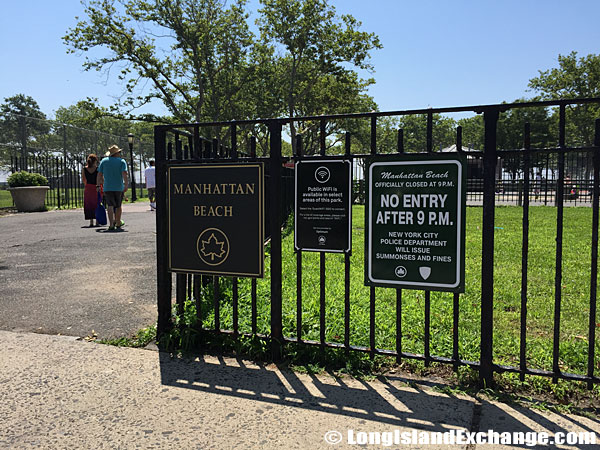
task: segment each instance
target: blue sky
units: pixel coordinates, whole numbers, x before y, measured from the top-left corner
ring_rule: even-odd
[[[600,12],[600,0],[540,1],[524,0],[516,1],[455,0],[451,1],[331,0],[338,13],[350,13],[363,23],[363,30],[377,33],[384,48],[372,54],[376,83],[369,91],[383,111],[430,107],[441,107],[496,103],[534,95],[526,90],[528,81],[542,71],[557,66],[557,56],[575,51],[581,56],[600,53],[600,28],[597,23]],[[115,80],[107,80],[97,72],[82,72],[83,57],[68,55],[61,38],[76,22],[75,16],[82,15],[83,9],[78,0],[22,0],[18,2],[4,2],[0,22],[0,55],[3,62],[0,72],[0,100],[18,93],[29,95],[37,100],[42,110],[50,117],[59,106],[68,106],[89,96],[98,98],[101,105],[108,106],[122,90]],[[159,114],[166,112],[157,105],[151,112]]]

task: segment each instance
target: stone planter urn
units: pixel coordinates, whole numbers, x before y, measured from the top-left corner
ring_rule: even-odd
[[[24,187],[13,187],[9,189],[15,205],[18,211],[23,212],[46,211],[45,202],[46,192],[51,188],[48,186],[26,186]]]

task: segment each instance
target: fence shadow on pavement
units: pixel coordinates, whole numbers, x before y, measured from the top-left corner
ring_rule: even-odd
[[[245,361],[241,359],[207,356],[177,358],[165,352],[159,352],[161,379],[163,385],[256,401],[269,405],[281,405],[376,422],[384,425],[430,432],[444,432],[454,429],[486,432],[491,429],[498,433],[509,432],[583,432],[600,430],[600,422],[587,418],[532,410],[522,406],[499,404],[473,397],[439,392],[428,388],[436,386],[434,381],[426,381],[427,389],[399,375],[371,381],[297,373],[271,365]]]

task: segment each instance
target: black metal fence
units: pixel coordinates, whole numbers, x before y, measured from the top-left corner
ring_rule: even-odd
[[[50,188],[46,194],[45,205],[49,208],[72,208],[83,207],[84,185],[82,181],[82,171],[83,163],[69,158],[46,155],[32,156],[25,158],[11,158],[11,163],[9,168],[11,173],[22,171],[38,173],[46,177]],[[137,182],[136,185],[136,194],[141,198],[144,194],[144,183]],[[11,204],[0,204],[0,207],[9,208],[15,205]]]
[[[177,314],[183,314],[186,300],[195,302],[197,315],[204,330],[218,333],[245,334],[263,336],[271,341],[274,357],[279,357],[289,342],[395,357],[398,362],[405,358],[452,365],[456,371],[460,365],[479,370],[480,385],[491,386],[495,372],[516,372],[523,380],[526,374],[586,382],[589,388],[600,380],[595,373],[598,364],[595,339],[598,247],[600,121],[595,120],[595,141],[591,146],[567,145],[567,109],[577,105],[600,105],[600,99],[581,99],[570,101],[554,101],[279,119],[158,126],[154,129],[157,184],[158,335],[165,333],[172,328],[172,288],[174,275]],[[319,252],[317,265],[304,251],[283,259],[285,234],[281,226],[286,214],[284,197],[288,195],[282,171],[287,162],[313,158],[347,158],[361,162],[375,154],[405,154],[403,129],[398,129],[393,148],[379,143],[378,118],[421,114],[427,119],[427,131],[421,147],[423,152],[433,153],[433,115],[471,112],[484,115],[483,151],[463,151],[461,126],[456,129],[456,148],[465,153],[478,174],[470,178],[468,204],[475,205],[469,212],[481,219],[473,227],[473,235],[466,245],[482,251],[471,267],[467,266],[469,303],[478,309],[478,313],[467,312],[463,301],[466,294],[448,294],[441,300],[436,292],[424,291],[408,308],[406,303],[412,293],[399,289],[366,288],[350,276],[353,266],[362,264],[362,248],[354,247],[357,254],[329,255]],[[269,169],[267,221],[270,225],[269,271],[264,281],[212,278],[213,292],[212,304],[203,303],[201,275],[179,273],[171,275],[167,266],[167,167],[181,163],[208,162],[224,158],[246,161],[263,160]],[[586,301],[587,332],[576,338],[585,341],[586,369],[580,374],[562,370],[565,353],[560,346],[573,337],[564,328],[564,305],[571,306],[563,291],[563,266],[565,205],[591,206],[591,223],[583,228],[590,235],[577,238],[589,240],[588,255],[577,255],[582,268],[587,266]],[[528,331],[532,317],[528,317],[528,302],[537,281],[528,279],[533,256],[530,252],[531,208],[535,205],[551,205],[555,229],[541,251],[554,254],[554,265],[543,269],[553,272],[553,292],[542,296],[546,316],[552,311],[552,324],[544,331],[552,348],[551,368],[538,368],[529,364]],[[523,125],[521,148],[497,149],[497,126],[500,113],[517,108],[555,108],[559,119],[556,145],[548,148],[532,148],[530,124]],[[504,203],[516,206],[520,214],[519,243],[520,281],[506,286],[496,286],[495,279],[507,268],[494,258],[498,248],[495,243],[497,206]],[[517,351],[513,364],[499,364],[507,359],[493,351],[495,325],[509,315],[519,333],[515,339]],[[282,143],[293,134],[287,127],[292,121],[301,130],[317,124],[318,153],[308,156],[303,153],[304,137],[298,134],[293,140],[294,156],[282,157]],[[338,138],[328,132],[328,123],[346,124],[351,121],[367,123],[369,152],[364,152],[364,143],[351,134],[337,130],[343,137],[335,155],[327,145],[328,139]],[[479,321],[478,335],[463,342],[458,339],[467,322]],[[380,332],[384,322],[393,328],[393,342],[381,343]],[[331,279],[343,279],[343,290],[330,292]],[[256,153],[257,139],[265,144],[269,151],[259,157]],[[405,318],[417,306],[420,310],[417,322]],[[417,340],[422,343],[422,352],[407,351]],[[360,180],[356,180],[355,199],[360,202]],[[461,355],[475,352],[479,355],[469,361]],[[221,320],[225,310],[232,313],[226,324]],[[332,313],[327,311],[327,306],[335,302],[339,307]],[[510,177],[497,169],[512,166]],[[355,337],[359,333],[368,336],[357,345]],[[330,331],[339,324],[342,331],[332,336]],[[221,141],[226,141],[230,150],[222,151]],[[356,305],[365,299],[366,311]],[[229,286],[230,295],[222,294],[225,285]],[[218,136],[212,140],[202,139],[203,135]],[[316,308],[307,313],[309,300]],[[260,295],[268,297],[265,303],[260,301]],[[445,323],[446,328],[438,327],[437,322]]]
[[[101,159],[109,146],[115,144],[125,150],[123,156],[128,163],[132,192],[135,183],[137,196],[143,196],[143,169],[148,166],[148,155],[152,154],[151,150],[152,144],[136,138],[131,152],[127,136],[76,127],[51,120],[28,117],[15,114],[5,114],[0,116],[0,171],[11,173],[21,170],[39,173],[48,178],[51,188],[46,197],[46,207],[77,207],[83,205],[83,185],[81,181],[81,171],[88,155],[93,152]],[[8,196],[0,196],[0,207],[10,207],[12,202],[7,202]]]

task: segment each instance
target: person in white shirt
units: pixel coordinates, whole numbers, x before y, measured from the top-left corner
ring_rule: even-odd
[[[145,171],[146,187],[148,191],[148,195],[150,203],[150,207],[152,211],[156,209],[155,196],[155,185],[156,187],[155,178],[155,161],[150,159],[149,164],[150,165]]]

